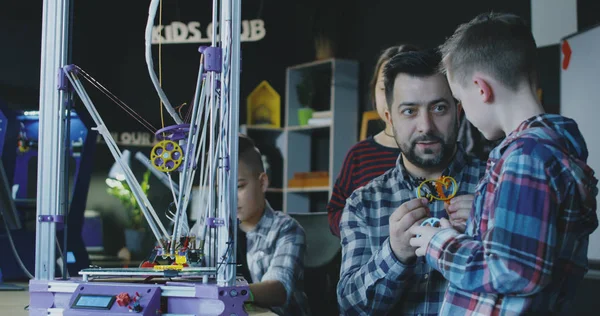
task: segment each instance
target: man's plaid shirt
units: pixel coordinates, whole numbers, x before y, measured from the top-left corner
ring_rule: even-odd
[[[416,189],[421,182],[409,175],[403,166],[400,156],[395,167],[368,184],[358,189],[349,197],[341,219],[340,226],[342,249],[342,260],[340,278],[337,290],[340,313],[346,315],[373,315],[382,314],[413,315],[436,315],[440,309],[447,283],[441,274],[427,265],[423,258],[418,258],[414,264],[404,265],[396,258],[391,249],[389,238],[389,216],[402,204],[417,197]],[[485,163],[477,158],[466,155],[460,144],[454,158],[450,165],[444,170],[443,174],[454,177],[459,185],[457,195],[474,194],[478,182],[485,172]],[[431,215],[438,218],[447,217],[444,202],[436,200],[430,204]]]

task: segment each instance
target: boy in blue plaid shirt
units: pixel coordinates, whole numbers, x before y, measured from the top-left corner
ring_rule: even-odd
[[[268,307],[279,315],[308,315],[308,304],[306,296],[303,290],[304,258],[306,249],[304,230],[297,221],[286,214],[274,211],[266,200],[265,195],[269,182],[268,176],[265,172],[260,153],[250,138],[244,135],[240,135],[239,140],[238,189],[238,218],[240,222],[239,227],[246,243],[239,246],[246,249],[245,257],[250,276],[250,289],[256,305]]]
[[[309,314],[308,303],[304,290],[304,260],[306,249],[306,238],[304,230],[297,221],[286,214],[273,210],[265,198],[265,193],[269,185],[269,180],[264,168],[260,153],[250,138],[240,134],[238,146],[238,202],[237,215],[239,222],[238,229],[237,260],[240,265],[238,271],[249,283],[251,303],[269,309],[279,315],[293,315],[304,316]],[[195,225],[191,231],[199,230]]]
[[[592,170],[586,163],[588,153],[584,139],[574,120],[545,112],[536,94],[537,82],[535,67],[536,44],[530,29],[520,17],[508,14],[483,14],[458,28],[453,35],[442,47],[443,65],[455,97],[461,100],[467,117],[488,139],[506,138],[490,153],[486,174],[477,188],[470,220],[464,233],[451,228],[445,220],[441,228],[425,227],[413,227],[410,232],[421,237],[411,238],[411,245],[417,247],[416,254],[425,258],[429,265],[442,273],[449,283],[440,314],[447,315],[546,315],[569,314],[577,287],[589,267],[587,257],[589,236],[598,226],[596,211],[597,181]]]

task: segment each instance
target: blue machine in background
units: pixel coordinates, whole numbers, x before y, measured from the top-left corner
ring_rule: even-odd
[[[13,198],[19,215],[20,229],[11,228],[11,233],[18,253],[29,272],[33,273],[35,268],[35,243],[37,180],[38,159],[43,159],[38,152],[38,134],[39,120],[37,111],[13,111],[0,101],[0,152]],[[64,225],[57,225],[57,241],[67,259],[67,266],[69,275],[76,275],[82,269],[89,267],[90,261],[82,236],[84,214],[91,177],[97,132],[90,130],[93,122],[86,111],[82,116],[72,110],[69,122],[69,159],[68,164],[69,176],[69,206]],[[27,276],[13,257],[11,248],[4,227],[0,225],[0,251],[3,255],[0,264],[4,279],[25,279]],[[63,270],[58,264],[56,271],[58,278]],[[64,249],[64,237],[65,231],[67,236],[66,253]]]
[[[7,130],[8,124],[8,118],[3,114],[1,110],[0,111],[0,157],[2,157],[3,149],[2,142],[5,138]]]
[[[13,179],[13,184],[17,199],[22,200],[35,199],[37,194],[37,172],[38,152],[37,147],[39,122],[37,112],[31,111],[26,111],[21,113],[16,118],[20,126],[17,141],[17,145],[15,167],[16,172]],[[87,137],[88,131],[86,126],[76,113],[72,112],[71,117],[69,159],[69,175],[71,188],[70,189],[71,195],[73,183],[79,175],[82,157],[84,141]]]

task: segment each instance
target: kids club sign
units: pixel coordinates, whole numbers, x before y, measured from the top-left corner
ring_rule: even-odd
[[[161,25],[153,26],[152,37],[152,44],[172,44],[195,43],[210,43],[212,40],[212,34],[213,26],[211,21],[204,29],[199,21],[193,21],[186,23],[179,21],[174,21],[167,25]],[[265,37],[266,33],[265,22],[261,19],[255,19],[251,20],[241,20],[241,34],[240,38],[241,42],[253,42],[261,40]]]

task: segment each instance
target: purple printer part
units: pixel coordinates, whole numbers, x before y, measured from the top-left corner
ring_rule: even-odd
[[[209,46],[200,46],[198,50],[201,54],[205,54],[204,53],[208,47]],[[242,72],[242,52],[240,49],[240,65],[239,63],[240,72]],[[202,78],[204,79],[204,73]]]
[[[76,74],[80,73],[79,72],[77,65],[71,64],[63,67],[64,71],[68,72],[72,72]]]
[[[69,87],[69,81],[66,74],[66,66],[65,68],[61,68],[58,73],[58,81],[57,79],[58,84],[57,85],[57,89],[63,91],[67,91]]]
[[[32,279],[29,283],[29,295],[30,293],[29,312],[30,316],[48,316],[48,308],[66,308],[70,301],[72,294],[73,293],[61,291],[52,291],[48,280],[40,280]],[[51,282],[58,284],[70,284],[74,282],[70,281],[56,280]]]
[[[205,71],[211,71],[215,72],[220,73],[222,69],[222,49],[219,47],[207,47],[201,52],[204,56],[204,67]]]
[[[72,85],[70,85],[69,79],[68,79],[66,74],[67,72],[71,72],[78,76],[79,72],[79,71],[76,65],[72,64],[68,65],[67,65],[60,69],[57,75],[58,76],[58,80],[57,89],[63,91],[74,91],[74,89]]]
[[[242,279],[238,279],[235,286],[229,287],[222,287],[215,284],[201,284],[188,282],[184,283],[172,282],[166,282],[170,286],[182,286],[195,287],[195,299],[183,297],[170,297],[168,301],[168,312],[181,314],[194,313],[199,310],[205,311],[210,310],[221,313],[218,315],[248,315],[244,308],[244,302],[248,300],[249,296],[249,288],[247,282]]]
[[[197,164],[194,164],[192,167],[192,162],[194,161],[189,160],[188,163],[188,171],[191,167],[191,169],[195,169],[197,168]],[[184,166],[185,161],[182,163],[181,163],[177,170],[178,171],[183,172],[185,165]]]
[[[38,218],[38,222],[47,222],[64,223],[64,216],[62,215],[58,215],[54,216],[50,215],[39,215]]]
[[[163,128],[155,132],[156,137],[159,141],[163,140],[167,140],[176,141],[186,138],[186,134],[188,133],[190,128],[190,124],[177,124],[179,125],[174,125]]]
[[[53,292],[48,281],[36,280],[31,280],[29,289],[30,295],[30,305],[29,307],[30,315],[48,315],[48,308],[63,308],[62,316],[72,316],[115,315],[119,316],[132,315],[128,306],[134,307],[133,302],[125,306],[120,306],[116,300],[116,296],[122,293],[128,293],[131,298],[135,297],[139,292],[139,304],[142,310],[134,313],[142,315],[157,315],[164,311],[160,310],[160,304],[161,292],[160,285],[152,284],[108,283],[95,283],[55,280],[51,282],[62,289]],[[96,307],[87,307],[83,306],[79,307],[76,305],[86,305],[86,303],[102,303]],[[75,288],[73,293],[66,293],[65,288]],[[105,304],[106,308],[98,307]]]
[[[81,296],[90,295],[94,296],[99,295],[112,296],[116,296],[122,293],[127,293],[131,298],[136,297],[136,294],[139,293],[139,305],[142,309],[135,313],[143,315],[156,315],[160,313],[160,304],[161,290],[159,285],[151,284],[137,284],[115,283],[107,284],[81,283],[74,292],[69,303],[68,309],[62,312],[64,316],[103,315],[109,314],[112,315],[131,315],[130,308],[136,306],[132,300],[129,305],[121,306],[115,301],[111,304],[109,310],[92,310],[96,313],[91,313],[89,309],[81,309],[74,306],[77,299]]]
[[[229,171],[230,170],[229,155],[227,155],[224,159],[224,166],[226,171]]]
[[[212,228],[218,227],[220,226],[224,226],[225,222],[224,219],[220,218],[209,217],[208,219],[207,217],[206,225]]]
[[[203,314],[248,316],[243,303],[249,299],[249,290],[248,283],[242,279],[238,279],[235,286],[220,286],[214,283],[205,284],[192,282],[168,282],[162,286],[157,284],[102,282],[95,283],[83,282],[79,279],[71,280],[54,280],[50,282],[41,280],[30,280],[29,287],[30,296],[29,315],[35,316],[48,315],[48,308],[63,308],[62,315],[69,316],[115,315],[122,316],[135,314],[146,315],[158,315],[162,313],[179,314],[197,314],[200,310]],[[164,286],[172,288],[180,287],[193,288],[193,291],[182,291],[180,296],[172,294],[162,299],[166,301],[166,310],[161,310],[161,295],[162,297]],[[79,303],[84,301],[100,303],[108,308],[77,308],[74,303],[82,296],[83,298]],[[120,307],[117,297],[123,293],[127,293],[132,300]],[[142,309],[138,312],[130,311],[135,305],[132,299],[139,294],[139,305]],[[171,291],[175,294],[179,291]]]

